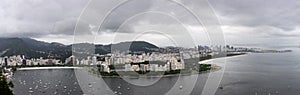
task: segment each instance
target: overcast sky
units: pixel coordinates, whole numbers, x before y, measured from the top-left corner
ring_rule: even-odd
[[[284,45],[300,45],[300,0],[215,0],[209,0],[210,3],[220,22],[225,38],[227,44],[253,44]],[[73,41],[74,29],[78,18],[87,4],[89,0],[1,0],[0,7],[0,37],[28,37],[49,42],[58,42],[66,44],[71,44]],[[102,44],[108,44],[115,36],[114,32],[117,31],[119,35],[126,36],[134,34],[138,31],[155,31],[158,33],[139,35],[144,37],[136,38],[137,39],[146,40],[161,46],[172,44],[172,40],[166,41],[169,37],[161,35],[157,32],[165,31],[171,31],[179,37],[181,36],[173,31],[184,31],[189,32],[183,27],[178,27],[180,24],[175,24],[174,19],[169,19],[170,17],[159,14],[144,14],[138,15],[134,18],[130,18],[132,15],[149,10],[156,10],[158,9],[163,10],[180,19],[178,20],[185,20],[184,22],[190,29],[194,39],[197,44],[206,43],[208,38],[203,37],[205,31],[200,27],[195,25],[196,23],[189,14],[174,5],[163,5],[162,0],[158,3],[153,0],[142,0],[133,2],[118,8],[105,20],[101,30],[97,33],[97,25],[87,23],[84,27],[93,34],[97,34],[97,41],[93,41]],[[98,8],[111,7],[100,3]],[[125,21],[126,25],[122,25]]]

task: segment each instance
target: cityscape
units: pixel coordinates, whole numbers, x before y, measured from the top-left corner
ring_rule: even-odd
[[[174,53],[163,53],[155,52],[149,53],[133,54],[129,54],[125,52],[115,52],[103,55],[97,54],[93,56],[87,56],[87,57],[80,60],[75,58],[77,57],[73,55],[67,58],[63,61],[58,59],[46,59],[42,57],[38,58],[28,58],[23,55],[19,55],[0,57],[2,67],[15,67],[38,66],[65,65],[69,65],[73,66],[80,65],[102,65],[106,68],[105,71],[108,71],[108,67],[109,65],[126,64],[125,67],[128,67],[124,70],[126,71],[131,70],[136,70],[140,68],[135,65],[131,65],[130,63],[142,63],[148,61],[161,61],[165,62],[164,67],[160,66],[157,64],[150,66],[147,64],[147,70],[151,70],[150,69],[151,66],[152,70],[166,71],[166,64],[171,64],[175,67],[171,67],[175,70],[176,69],[183,69],[184,67],[184,62],[180,60],[187,59],[203,57],[212,56],[216,55],[221,52],[227,51],[227,53],[233,53],[256,52],[260,52],[261,50],[257,48],[236,48],[228,46],[227,47],[223,46],[207,47],[209,46],[199,46],[196,48],[187,48],[189,49],[178,47],[179,48],[173,47],[168,51],[173,51]],[[182,51],[179,53],[175,53],[177,51]]]
[[[77,58],[76,56],[72,55],[68,57],[64,60],[56,59],[49,59],[41,57],[39,58],[29,58],[24,55],[17,55],[0,57],[0,63],[2,68],[7,67],[18,67],[16,68],[31,67],[62,66],[101,66],[101,72],[111,72],[113,67],[117,71],[163,71],[180,70],[185,69],[185,64],[184,59],[199,59],[200,62],[203,57],[209,59],[222,54],[223,52],[227,54],[222,56],[236,55],[248,53],[258,53],[291,52],[291,50],[264,50],[259,48],[255,48],[235,47],[227,45],[228,46],[203,46],[199,45],[193,48],[172,47],[160,48],[160,51],[164,52],[151,52],[137,51],[135,54],[129,51],[121,52],[117,50],[111,53],[105,54],[94,54],[90,56],[87,56],[83,58]],[[114,65],[120,67],[116,69],[112,66]]]
[[[300,95],[300,75],[300,31],[300,4],[299,0],[194,0],[1,0],[0,9],[0,95]]]
[[[258,48],[236,47],[228,45],[224,46],[203,46],[199,45],[192,48],[174,47],[174,46],[155,48],[148,48],[148,50],[154,50],[152,51],[129,51],[131,50],[123,51],[115,50],[110,53],[104,54],[85,54],[89,52],[81,52],[82,48],[76,50],[80,50],[72,54],[75,54],[68,57],[67,56],[64,60],[52,58],[31,58],[24,55],[20,55],[4,56],[0,57],[1,70],[2,74],[8,82],[8,84],[13,85],[14,76],[17,76],[13,73],[20,71],[42,70],[49,69],[84,69],[92,73],[100,75],[105,78],[106,77],[126,77],[130,78],[147,77],[157,77],[162,74],[165,76],[176,76],[181,74],[186,75],[190,75],[197,74],[209,71],[213,72],[221,69],[221,67],[214,64],[208,64],[202,61],[218,58],[235,56],[242,55],[246,55],[252,53],[281,53],[292,52],[292,50],[271,50]],[[144,47],[135,47],[135,49],[142,48]],[[9,52],[10,51],[4,51],[2,54]],[[30,89],[29,94],[34,92]],[[135,72],[141,75],[136,76]],[[152,74],[148,73],[152,71]],[[221,86],[220,89],[224,89]],[[198,73],[193,72],[194,70]],[[67,86],[62,86],[65,88]],[[46,85],[43,87],[47,87]]]

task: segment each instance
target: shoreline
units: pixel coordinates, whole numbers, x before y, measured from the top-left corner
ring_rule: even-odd
[[[250,53],[245,53],[247,54],[241,54],[232,56],[220,57],[208,59],[199,61],[198,63],[200,64],[203,63],[207,63],[213,61],[217,59],[224,58],[232,58],[242,56],[246,56]]]
[[[198,72],[188,73],[184,73],[180,74],[182,73],[176,74],[162,75],[158,76],[160,75],[154,76],[140,76],[136,77],[130,76],[105,76],[97,75],[98,77],[107,78],[155,78],[166,77],[170,77],[185,76],[196,75],[196,74],[200,75],[198,74],[203,74],[217,71],[222,69],[222,67],[220,66],[214,65],[216,66],[212,67],[213,69],[205,71]]]
[[[104,76],[100,74],[91,73],[96,76],[98,76],[104,78],[143,78],[150,77],[148,78],[159,77],[165,77],[182,76],[188,76],[198,74],[203,74],[217,71],[222,69],[222,67],[217,65],[218,64],[209,64],[207,65],[211,65],[210,70],[202,71],[194,71],[188,72],[190,73],[180,71],[180,73],[173,74],[169,74],[165,75],[164,74],[155,76],[156,75],[152,76],[145,76],[147,75],[143,76]],[[41,70],[58,69],[81,69],[88,70],[83,67],[75,67],[65,66],[63,67],[29,67],[21,68],[17,68],[17,71],[36,70]],[[198,64],[197,66],[202,64],[206,64],[212,61],[216,60],[220,58],[227,58],[227,57],[229,58],[236,57],[244,55],[248,55],[246,54],[241,54],[232,56],[219,57],[213,58],[202,60],[196,63]],[[88,72],[90,72],[89,70]]]
[[[222,67],[215,64],[209,64],[211,65],[211,69],[206,71],[197,72],[185,73],[172,74],[166,75],[150,76],[140,76],[136,77],[130,76],[108,76],[96,75],[103,78],[144,78],[149,77],[147,78],[163,77],[167,77],[182,76],[186,76],[198,74],[202,74],[209,73],[221,70],[222,68]],[[226,57],[231,58],[246,55],[248,54],[240,54],[238,55],[231,56],[221,57],[208,59],[199,61],[198,64],[204,63],[204,64],[215,60],[221,58],[228,58]]]

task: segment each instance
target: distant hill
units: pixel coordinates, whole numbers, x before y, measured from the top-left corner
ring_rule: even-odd
[[[0,51],[4,51],[2,55],[0,56],[4,56],[21,55],[25,55],[25,57],[30,58],[41,58],[39,57],[48,58],[52,58],[64,60],[63,59],[66,57],[71,55],[71,51],[70,47],[63,45],[61,45],[50,43],[39,41],[33,39],[27,38],[0,38]]]
[[[156,49],[160,48],[150,43],[143,41],[134,41],[132,42],[123,42],[116,44],[111,44],[110,46],[112,50],[113,51],[117,51],[115,50],[122,51],[127,51],[129,50],[131,52],[151,52],[156,51],[152,49]]]
[[[50,43],[36,40],[28,38],[0,38],[0,54],[2,57],[5,56],[20,55],[24,55],[28,58],[37,58],[41,57],[46,58],[52,58],[59,59],[63,61],[72,54],[72,46],[74,46],[73,50],[75,49],[80,50],[93,49],[96,54],[106,54],[116,50],[120,51],[139,52],[152,52],[156,51],[160,48],[150,43],[143,41],[122,42],[120,43],[115,44],[103,45],[100,44],[96,45],[88,43],[82,43],[70,45],[64,45],[60,43],[54,42],[55,43]]]

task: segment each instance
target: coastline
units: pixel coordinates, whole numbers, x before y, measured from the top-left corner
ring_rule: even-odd
[[[140,76],[136,77],[132,76],[104,76],[96,74],[94,75],[96,75],[103,78],[151,78],[164,77],[168,77],[183,76],[188,76],[198,74],[203,74],[217,71],[222,69],[222,67],[217,65],[213,65],[211,68],[211,70],[204,71],[198,72],[186,73],[172,74],[164,75],[150,76]]]
[[[220,57],[208,59],[199,61],[198,63],[201,64],[202,63],[206,63],[216,60],[220,58],[230,58],[242,56],[246,56],[250,53],[245,53],[247,54],[241,54],[232,56]]]
[[[163,77],[167,77],[182,76],[186,76],[198,74],[203,74],[213,72],[218,71],[222,69],[222,67],[215,64],[209,64],[211,65],[211,69],[210,70],[202,71],[199,72],[195,71],[190,73],[186,73],[170,74],[166,75],[150,76],[137,76],[139,77],[131,76],[108,76],[96,75],[103,78],[144,78],[149,77],[147,78]],[[229,58],[241,56],[246,55],[248,54],[240,54],[238,55],[231,56],[221,57],[213,58],[199,61],[198,64],[205,64],[212,61],[216,60],[220,58]]]
[[[182,76],[186,76],[198,74],[203,74],[217,71],[222,69],[222,67],[215,64],[207,64],[210,62],[218,59],[219,58],[225,58],[229,57],[228,58],[240,56],[244,55],[248,55],[246,54],[237,54],[239,55],[227,56],[223,57],[219,57],[207,59],[201,60],[197,62],[198,65],[196,66],[200,66],[201,64],[206,65],[211,65],[210,68],[210,70],[200,71],[183,72],[181,70],[180,73],[171,74],[163,75],[165,74],[160,75],[146,76],[148,75],[142,76],[144,75],[138,76],[105,76],[98,73],[98,74],[91,72],[88,68],[87,66],[87,68],[83,67],[72,67],[66,66],[68,67],[29,67],[21,68],[17,68],[17,71],[32,70],[39,70],[56,69],[82,69],[87,71],[91,73],[96,76],[98,76],[104,78],[142,78],[151,77],[149,78],[154,77],[165,77]]]

